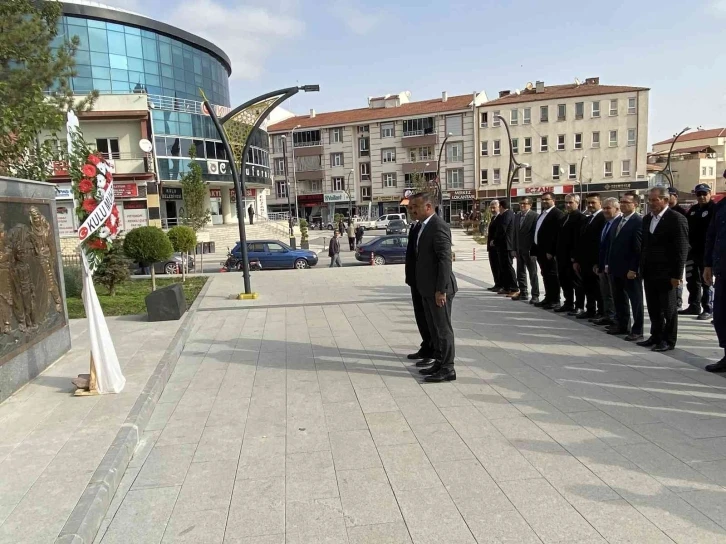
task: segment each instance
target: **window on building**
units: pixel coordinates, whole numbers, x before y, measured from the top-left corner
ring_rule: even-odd
[[[637,111],[637,102],[636,97],[629,97],[628,100],[628,114],[635,114]]]
[[[369,156],[370,154],[369,142],[369,138],[360,138],[359,141],[359,156]]]
[[[523,125],[527,125],[531,124],[531,108],[528,107],[523,109]]]
[[[512,175],[512,182],[513,184],[518,183],[520,182],[519,169],[515,169],[515,170]]]
[[[381,161],[384,163],[391,163],[396,162],[396,148],[385,148],[381,150],[381,157],[382,155]]]
[[[392,122],[388,123],[381,123],[380,128],[381,126],[381,138],[390,138],[395,136],[395,123]]]
[[[403,137],[425,135],[434,133],[434,117],[428,117],[424,118],[403,120]]]
[[[284,138],[280,135],[276,135],[274,136],[273,137],[273,152],[277,153],[281,153],[283,150],[283,144]]]
[[[368,133],[369,131],[369,125],[360,125],[362,126],[358,126],[357,129],[358,133]]]
[[[617,130],[613,130],[609,131],[609,146],[612,147],[617,147],[618,143],[618,135]]]
[[[632,146],[636,145],[636,130],[634,129],[628,129],[627,136],[627,144],[628,146]]]
[[[396,187],[396,174],[394,173],[384,173],[383,176],[383,187],[385,188],[389,188]]]
[[[525,183],[530,182],[532,182],[532,167],[529,167],[525,168],[525,175],[524,179]]]
[[[285,163],[283,158],[276,158],[275,161],[274,165],[275,175],[284,175],[285,173]]]
[[[322,182],[320,181],[311,181],[310,184],[310,189],[311,193],[318,193],[322,192]]]
[[[584,102],[577,102],[575,105],[575,118],[579,120],[584,118]]]
[[[332,190],[335,191],[344,191],[345,189],[345,178],[343,177],[333,177],[332,180]]]
[[[481,156],[488,156],[488,141],[483,141],[480,143],[481,149]]]
[[[583,148],[583,142],[582,133],[578,133],[574,135],[574,149],[578,150]]]
[[[532,138],[530,137],[525,137],[524,140],[524,153],[531,153],[532,151]]]
[[[557,120],[560,121],[565,121],[566,119],[566,104],[558,104],[557,109]]]
[[[540,139],[540,151],[543,152],[547,152],[548,150],[548,137],[543,135]]]
[[[492,112],[492,127],[497,127],[501,126],[501,122],[499,118],[498,117],[500,114],[500,112],[501,111],[497,110]]]
[[[596,131],[592,133],[592,142],[591,147],[594,148],[599,148],[600,146],[600,132]]]
[[[501,182],[501,175],[500,170],[500,168],[493,169],[493,183],[496,184],[500,184]]]
[[[364,198],[370,198],[371,196],[371,188],[367,186],[362,186],[361,189],[361,197]]]
[[[713,177],[714,175],[714,167],[709,167],[709,176]]]
[[[483,184],[481,185],[488,184],[489,181],[488,176],[488,170],[486,169],[482,169],[481,172],[480,183]]]
[[[101,138],[96,140],[96,149],[101,153],[104,158],[109,159],[119,159],[120,157],[119,142],[118,138]],[[188,157],[188,153],[185,157]]]
[[[604,166],[604,177],[608,178],[612,178],[613,176],[613,165],[612,161],[605,161]]]
[[[493,155],[500,155],[501,153],[501,141],[499,140],[494,140],[493,143]]]
[[[702,167],[702,176],[705,177],[706,175],[707,169],[706,167]]]
[[[518,125],[519,119],[519,113],[518,109],[515,108],[510,111],[510,124],[513,125]]]
[[[334,129],[330,129],[330,144],[339,143],[343,142],[342,141],[342,135],[343,129],[341,128],[332,128]]]
[[[321,144],[321,132],[318,128],[317,130],[303,130],[297,131],[293,133],[293,137],[294,147],[305,147],[316,146]]]
[[[463,142],[456,142],[447,144],[447,162],[463,162]]]
[[[370,179],[370,163],[366,162],[362,162],[361,164],[360,162],[360,172],[361,180],[364,181],[369,181]]]
[[[593,101],[592,104],[592,117],[595,118],[599,118],[600,116],[600,102],[598,101]]]
[[[552,179],[555,180],[559,180],[560,178],[560,165],[558,164],[553,164],[552,167]]]
[[[569,164],[568,177],[569,180],[573,180],[577,179],[577,165],[575,164]]]
[[[613,98],[610,102],[609,115],[612,116],[617,116],[618,112],[618,100]]]
[[[460,113],[459,115],[453,115],[447,116],[445,122],[446,130],[446,134],[449,134],[453,136],[463,136],[463,117]]]
[[[547,123],[549,119],[549,117],[548,110],[549,110],[548,106],[541,106],[540,109],[540,122],[543,123]]]
[[[330,163],[331,167],[340,167],[344,166],[344,164],[343,153],[332,153],[330,156]]]
[[[557,140],[557,150],[565,150],[565,135],[558,135]]]
[[[512,141],[512,150],[513,154],[518,154],[519,152],[519,142],[518,138],[513,138]]]
[[[488,112],[481,112],[480,115],[480,127],[483,128],[487,128],[488,126]]]
[[[276,193],[278,198],[282,198],[287,196],[286,188],[287,184],[285,181],[279,181],[277,182],[276,183]]]
[[[449,190],[464,189],[464,169],[447,169],[447,186]]]
[[[631,161],[629,160],[622,160],[621,167],[621,176],[630,176],[630,167]]]

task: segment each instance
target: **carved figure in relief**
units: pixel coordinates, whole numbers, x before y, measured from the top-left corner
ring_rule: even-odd
[[[13,302],[13,309],[20,330],[37,329],[36,301],[35,290],[33,286],[31,267],[31,260],[33,256],[33,248],[30,238],[30,231],[27,226],[18,224],[9,231],[9,237],[12,260],[11,276],[12,280]]]
[[[11,253],[5,242],[6,236],[5,227],[0,217],[0,333],[6,334],[11,332],[11,321],[13,309],[13,290],[11,274]]]
[[[56,311],[60,312],[62,307],[62,301],[56,277],[55,265],[56,261],[52,245],[51,231],[50,226],[47,220],[35,206],[31,206],[29,215],[31,226],[31,234],[30,239],[35,254],[38,258],[43,272],[46,278],[48,288],[55,304]]]

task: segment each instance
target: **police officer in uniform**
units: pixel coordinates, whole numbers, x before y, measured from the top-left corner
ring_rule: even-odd
[[[694,189],[697,199],[697,204],[692,206],[687,213],[689,228],[689,242],[690,248],[686,264],[686,281],[689,294],[688,300],[689,306],[685,309],[678,312],[682,315],[697,315],[699,320],[711,320],[713,311],[712,306],[713,292],[710,286],[703,284],[704,262],[704,253],[707,233],[709,225],[714,215],[715,204],[711,198],[711,187],[706,184],[699,184]]]

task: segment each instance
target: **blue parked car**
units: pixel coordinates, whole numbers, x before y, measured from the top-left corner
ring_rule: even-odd
[[[359,261],[369,263],[373,252],[374,265],[381,265],[405,262],[406,250],[408,239],[407,235],[386,235],[374,239],[358,247],[356,251],[356,259]]]
[[[287,269],[291,268],[300,269],[306,269],[318,264],[318,255],[313,251],[301,249],[293,249],[288,245],[276,240],[257,240],[247,242],[248,252],[248,257],[250,261],[255,259],[259,261],[263,270],[270,269]],[[241,245],[238,241],[232,251],[232,255],[237,258],[241,258]]]

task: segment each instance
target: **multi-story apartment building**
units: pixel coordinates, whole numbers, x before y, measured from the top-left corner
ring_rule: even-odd
[[[714,192],[720,193],[726,191],[726,180],[722,177],[726,167],[726,128],[702,129],[684,134],[678,138],[673,150],[671,161],[674,185],[681,191],[690,194],[698,183],[707,183],[712,187]],[[667,161],[667,156],[673,142],[673,138],[653,144],[652,149],[653,153],[649,156],[649,163],[659,166],[664,167]]]
[[[332,218],[337,210],[347,215],[349,205],[361,214],[375,216],[390,212],[398,212],[407,191],[414,189],[414,179],[419,175],[431,181],[440,173],[444,202],[445,217],[462,209],[470,209],[474,200],[476,186],[474,165],[475,109],[486,97],[484,93],[449,97],[446,92],[438,99],[410,102],[410,92],[369,98],[367,108],[325,113],[310,112],[309,116],[295,116],[267,127],[270,134],[274,183],[268,202],[269,212],[284,212],[288,210],[288,190],[293,209],[297,202],[300,217]],[[283,141],[288,164],[284,162]]]
[[[647,145],[649,89],[640,87],[602,85],[598,78],[589,78],[583,83],[548,86],[539,81],[534,85],[529,83],[523,91],[501,91],[498,98],[480,105],[477,110],[476,167],[478,174],[479,198],[485,200],[506,195],[510,151],[505,128],[498,117],[504,118],[510,127],[513,151],[518,161],[529,165],[514,175],[511,192],[512,196],[535,195],[549,189],[560,195],[578,189],[579,181],[583,182],[583,191],[595,191],[611,196],[620,191],[647,188]]]

